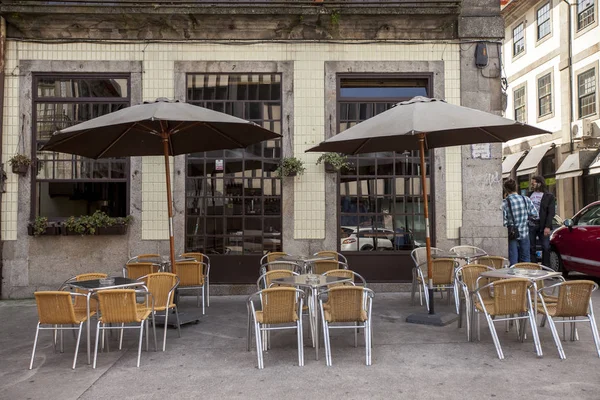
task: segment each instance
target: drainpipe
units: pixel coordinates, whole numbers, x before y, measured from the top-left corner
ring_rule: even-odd
[[[6,39],[6,20],[2,17],[0,17],[0,149],[2,149],[3,125],[3,115],[4,95],[5,73],[5,61]],[[0,237],[0,299],[2,292],[2,281],[3,259],[2,255],[3,243],[1,235]],[[1,150],[0,152],[0,211],[1,207],[2,192],[1,187],[4,187],[4,182],[1,182],[4,176],[3,164],[2,163]]]
[[[562,0],[567,5],[568,9],[568,63],[569,85],[569,151],[572,155],[574,151],[574,142],[573,133],[571,127],[573,121],[574,123],[573,92],[573,76],[572,53],[572,14],[571,10],[572,6],[568,0]],[[576,204],[576,200],[575,187],[573,187],[572,194],[572,205],[573,209],[572,214],[574,214],[577,209]],[[574,186],[575,186],[575,178],[571,178]]]

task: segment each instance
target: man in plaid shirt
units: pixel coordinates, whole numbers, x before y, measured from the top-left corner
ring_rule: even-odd
[[[538,218],[538,212],[529,197],[517,194],[517,187],[516,182],[512,179],[508,179],[504,184],[504,189],[507,195],[503,202],[503,226],[516,225],[519,232],[519,238],[515,240],[509,240],[509,259],[511,266],[518,262],[530,262],[530,245],[528,220],[531,218]],[[510,210],[507,203],[510,202]]]

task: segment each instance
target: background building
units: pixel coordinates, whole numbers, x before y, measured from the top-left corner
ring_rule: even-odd
[[[549,130],[554,134],[511,142],[504,148],[503,177],[513,176],[517,179],[523,191],[528,191],[531,174],[537,174],[544,176],[549,187],[557,196],[557,213],[564,218],[570,217],[584,205],[600,198],[600,160],[597,156],[600,133],[598,81],[600,53],[600,36],[598,0],[512,0],[502,10],[506,28],[503,50],[503,60],[506,77],[507,117]]]
[[[166,96],[247,118],[283,134],[283,139],[236,151],[221,151],[174,157],[173,163],[176,251],[204,251],[212,258],[211,281],[215,292],[230,285],[256,282],[260,258],[265,251],[278,250],[307,255],[323,249],[340,249],[342,241],[372,242],[346,252],[352,267],[372,282],[394,283],[411,279],[410,248],[423,242],[424,233],[417,153],[388,152],[354,158],[355,170],[329,175],[315,162],[319,155],[303,153],[315,144],[416,94],[439,97],[455,104],[501,113],[499,43],[504,31],[497,0],[442,1],[419,3],[366,1],[324,2],[253,2],[231,1],[101,3],[4,1],[0,6],[3,22],[2,155],[3,162],[19,151],[36,161],[26,177],[7,172],[6,190],[2,197],[2,297],[29,297],[35,289],[53,288],[73,274],[97,270],[118,274],[127,257],[146,252],[168,253],[163,160],[159,157],[93,161],[37,151],[54,130],[137,103]],[[431,151],[427,162],[432,207],[434,244],[446,248],[462,243],[481,246],[496,254],[506,254],[506,234],[501,221],[501,144],[475,151],[469,146]],[[131,215],[135,218],[126,236],[27,236],[27,223],[40,215],[56,221],[99,209],[115,216]],[[301,177],[279,179],[273,174],[281,158],[294,155],[304,161],[308,171]],[[477,42],[486,45],[486,59],[475,65]]]

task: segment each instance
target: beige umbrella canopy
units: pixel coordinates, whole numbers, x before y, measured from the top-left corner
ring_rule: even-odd
[[[265,140],[280,138],[282,136],[252,122],[208,109],[186,103],[159,98],[154,102],[150,102],[126,108],[56,132],[41,150],[68,153],[95,159],[117,157],[163,155],[165,159],[167,200],[168,204],[170,248],[171,264],[175,268],[175,256],[172,220],[173,216],[169,164],[169,156],[224,149],[244,148]]]
[[[503,142],[517,138],[548,133],[547,131],[492,114],[470,108],[449,104],[443,100],[418,96],[410,100],[398,103],[390,109],[352,127],[308,150],[308,152],[337,152],[351,155],[378,152],[420,150],[426,238],[430,314],[434,315],[431,251],[426,184],[424,153],[426,149],[471,144]]]

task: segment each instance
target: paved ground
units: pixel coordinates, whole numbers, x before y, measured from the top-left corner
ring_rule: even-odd
[[[136,335],[131,331],[126,337],[125,350],[117,351],[114,337],[111,352],[99,354],[97,370],[86,364],[83,342],[76,370],[70,369],[74,348],[73,336],[66,334],[65,353],[54,353],[49,332],[42,333],[33,370],[27,370],[37,319],[34,301],[0,301],[0,399],[176,399],[334,398],[481,399],[485,398],[502,399],[600,399],[600,360],[595,352],[589,326],[579,326],[580,342],[564,342],[567,360],[559,360],[549,328],[540,329],[544,358],[536,358],[531,340],[519,343],[514,330],[506,334],[501,323],[499,334],[506,358],[503,362],[498,359],[488,330],[483,319],[481,343],[466,343],[464,329],[457,329],[456,323],[445,327],[435,327],[404,323],[407,315],[421,309],[410,305],[408,293],[384,293],[376,295],[373,308],[374,320],[373,366],[364,366],[364,347],[353,348],[353,335],[348,331],[336,331],[332,339],[333,367],[326,367],[324,358],[315,361],[313,348],[305,347],[305,367],[298,367],[293,332],[277,332],[272,335],[272,348],[265,356],[265,370],[256,369],[256,353],[245,350],[246,307],[243,296],[213,297],[206,315],[199,324],[182,327],[182,338],[178,338],[175,330],[170,328],[166,352],[142,352],[141,368],[136,368]],[[596,314],[600,316],[600,295],[595,293]],[[195,302],[191,297],[182,301],[189,307]],[[310,340],[305,333],[305,346]]]

